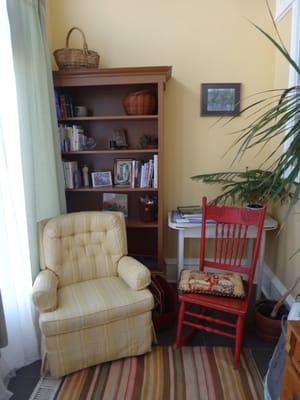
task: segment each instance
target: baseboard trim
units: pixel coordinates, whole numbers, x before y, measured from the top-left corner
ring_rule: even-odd
[[[268,298],[278,299],[284,294],[287,289],[273,272],[267,264],[264,265],[263,274],[262,291],[264,295]],[[167,258],[165,259],[167,275],[167,280],[172,283],[177,282],[177,259],[173,258]],[[183,264],[191,269],[197,269],[199,262],[199,258],[186,258]],[[294,296],[290,295],[286,298],[286,302],[290,307],[295,301]]]

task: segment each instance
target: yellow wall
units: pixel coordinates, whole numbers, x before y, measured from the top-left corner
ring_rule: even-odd
[[[107,0],[63,0],[48,0],[48,32],[51,51],[64,46],[67,31],[73,25],[81,27],[86,34],[89,47],[100,52],[100,64],[104,67],[161,65],[173,65],[173,79],[167,84],[166,101],[165,142],[165,212],[179,205],[195,204],[199,203],[202,195],[207,194],[209,198],[216,194],[216,188],[201,185],[190,180],[190,176],[199,173],[227,170],[233,156],[222,157],[234,139],[227,133],[244,126],[246,122],[241,117],[229,126],[223,127],[224,120],[214,125],[218,119],[209,117],[199,117],[200,95],[200,84],[206,82],[242,82],[242,98],[273,86],[274,66],[274,48],[249,24],[248,18],[267,30],[272,29],[264,1],[258,0],[214,0],[206,1],[192,0],[188,1],[176,0],[129,0],[125,1]],[[176,256],[176,236],[165,227],[165,257],[172,257]],[[255,156],[251,154],[234,168],[239,169],[258,166],[264,155]],[[71,43],[75,47],[81,47],[80,37],[75,34]],[[191,244],[186,255],[192,258],[198,254]]]

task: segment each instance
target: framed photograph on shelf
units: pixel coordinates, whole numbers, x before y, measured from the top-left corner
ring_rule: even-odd
[[[124,216],[128,218],[128,195],[126,194],[114,193],[103,193],[103,208],[102,206],[103,211],[116,211],[123,212]]]
[[[114,162],[114,184],[117,186],[130,187],[131,185],[132,173],[132,159],[115,159]]]
[[[103,187],[107,187],[112,186],[112,175],[111,171],[103,171],[101,172],[93,172],[91,173],[92,181],[92,185],[94,188]]]
[[[127,141],[127,137],[126,130],[127,129],[121,128],[117,129],[114,129],[113,134],[113,141],[115,142],[115,146],[118,148],[128,147]]]
[[[235,115],[240,112],[240,103],[241,83],[207,83],[201,85],[201,116],[214,116]]]

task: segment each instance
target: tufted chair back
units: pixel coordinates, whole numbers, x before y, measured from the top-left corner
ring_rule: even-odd
[[[47,222],[42,230],[40,241],[42,263],[41,267],[50,269],[59,277],[59,287],[65,286],[82,281],[117,275],[117,263],[122,256],[127,255],[127,243],[124,217],[122,213],[114,212],[77,212],[63,215],[52,219]]]

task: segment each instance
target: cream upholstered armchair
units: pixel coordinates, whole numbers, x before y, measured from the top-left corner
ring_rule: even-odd
[[[152,294],[146,289],[150,282],[150,271],[134,258],[127,256],[127,243],[125,225],[123,214],[115,212],[81,212],[63,215],[39,224],[41,271],[35,281],[33,288],[33,301],[40,314],[39,321],[42,338],[42,349],[43,371],[49,371],[52,376],[58,377],[95,364],[124,357],[142,354],[151,350],[152,338],[152,328],[151,311],[154,305]]]

